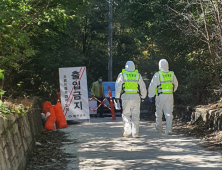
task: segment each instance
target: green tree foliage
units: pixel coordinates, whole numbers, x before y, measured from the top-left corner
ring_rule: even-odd
[[[7,114],[11,114],[11,110],[10,112],[9,108],[5,107],[3,104],[2,100],[0,100],[0,117],[4,118],[2,119],[7,119]],[[4,75],[3,72],[5,71],[0,69],[0,79],[4,79]],[[2,90],[1,88],[0,90],[0,94],[1,96],[5,94],[6,91]]]
[[[2,31],[0,33],[1,44],[0,48],[1,60],[1,68],[6,69],[7,82],[4,82],[5,89],[7,89],[9,96],[14,96],[23,94],[44,94],[45,90],[47,93],[52,93],[53,84],[56,82],[52,80],[58,79],[58,69],[62,60],[64,65],[67,66],[67,62],[72,62],[76,57],[69,61],[70,55],[68,55],[74,51],[66,49],[70,47],[70,43],[71,39],[70,34],[67,30],[67,20],[71,19],[76,16],[74,14],[80,4],[81,6],[81,1],[69,2],[70,1],[53,0],[46,1],[36,0],[32,1],[26,0],[11,1],[7,0],[0,2],[1,12],[1,21],[0,27]],[[60,57],[68,54],[67,60],[64,60]],[[68,6],[70,10],[67,12],[66,10]],[[63,54],[67,51],[69,51],[67,54]]]
[[[17,97],[23,95],[37,95],[43,97],[48,100],[56,99],[56,93],[59,86],[59,81],[58,68],[65,67],[86,66],[87,70],[88,86],[101,75],[106,82],[108,73],[108,1],[92,0],[49,0],[45,1],[39,0],[2,0],[0,4],[0,68],[5,70],[5,75],[8,81],[2,81],[2,89],[7,91],[6,97]],[[130,60],[134,61],[141,74],[147,76],[150,80],[153,75],[158,69],[158,61],[162,58],[166,58],[170,66],[170,70],[174,71],[179,81],[179,87],[174,100],[179,103],[207,103],[212,92],[208,89],[214,89],[218,87],[221,70],[221,44],[220,9],[220,5],[214,1],[204,2],[200,0],[199,1],[159,0],[115,0],[113,4],[113,77],[114,81],[125,65],[126,61]]]
[[[175,71],[180,85],[177,93],[175,94],[176,98],[176,102],[185,103],[207,103],[209,98],[209,94],[212,94],[211,88],[219,88],[214,84],[218,85],[220,63],[218,62],[218,58],[215,52],[214,44],[207,35],[212,35],[214,32],[211,25],[215,22],[215,17],[211,17],[216,14],[213,12],[213,6],[201,1],[176,1],[178,0],[168,1],[137,0],[133,1],[124,1],[127,3],[129,10],[127,10],[128,22],[131,28],[140,32],[140,40],[144,46],[140,47],[140,50],[144,50],[148,57],[143,58],[141,54],[137,60],[138,66],[150,79],[157,70],[158,72],[158,63],[159,59],[164,58],[168,60],[171,70]],[[217,44],[217,49],[220,49],[220,43]],[[198,26],[199,33],[194,27]],[[217,8],[215,4],[214,3],[214,8]],[[191,25],[196,23],[198,25]]]

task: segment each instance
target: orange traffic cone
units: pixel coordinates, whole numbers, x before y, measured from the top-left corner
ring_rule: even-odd
[[[112,116],[112,120],[116,120],[115,112],[112,98],[112,93],[110,89],[110,85],[108,88],[109,90],[110,104]]]

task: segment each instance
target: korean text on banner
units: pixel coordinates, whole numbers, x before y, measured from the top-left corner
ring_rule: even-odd
[[[64,115],[65,113],[66,120],[86,119],[90,119],[89,113],[88,94],[87,85],[86,68],[84,67],[70,67],[66,68],[59,68],[60,87],[61,101]]]

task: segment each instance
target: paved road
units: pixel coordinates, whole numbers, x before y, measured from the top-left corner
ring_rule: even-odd
[[[222,170],[222,156],[219,152],[208,151],[197,145],[199,140],[185,137],[178,135],[173,135],[169,136],[164,134],[157,133],[154,127],[154,122],[141,122],[140,127],[140,138],[128,138],[122,137],[123,129],[122,118],[117,116],[117,120],[113,121],[110,116],[105,118],[91,118],[90,123],[86,122],[79,124],[71,125],[67,128],[61,130],[67,133],[69,139],[71,139],[74,143],[68,143],[63,148],[65,152],[73,154],[73,157],[68,158],[71,160],[68,166],[67,170],[74,170],[78,169],[83,170],[134,170],[140,169],[149,170],[157,170],[159,169],[164,170],[173,169],[184,170],[188,169],[197,170],[202,170],[206,169],[215,170]]]

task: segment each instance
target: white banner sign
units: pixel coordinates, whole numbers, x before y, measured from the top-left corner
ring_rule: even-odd
[[[61,101],[64,115],[65,113],[66,120],[86,119],[90,119],[89,112],[88,95],[87,82],[86,71],[86,67],[70,67],[66,68],[59,68],[60,89]]]

